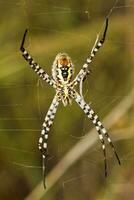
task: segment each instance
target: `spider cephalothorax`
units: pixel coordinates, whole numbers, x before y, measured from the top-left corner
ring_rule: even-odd
[[[20,49],[24,58],[30,65],[33,70],[44,80],[56,90],[56,93],[53,100],[47,113],[43,124],[42,127],[41,135],[39,139],[39,150],[41,151],[42,157],[43,167],[43,171],[44,187],[45,185],[45,180],[47,160],[47,147],[48,135],[49,131],[54,119],[56,111],[60,101],[62,101],[64,105],[65,106],[71,103],[71,102],[73,98],[76,102],[84,112],[86,115],[92,122],[94,124],[99,136],[100,141],[101,141],[104,158],[105,168],[105,176],[107,176],[107,170],[106,153],[104,137],[107,139],[110,145],[114,152],[119,164],[120,164],[120,160],[118,156],[114,146],[111,140],[107,131],[102,124],[98,116],[93,110],[85,101],[82,95],[78,95],[80,94],[74,89],[74,86],[80,83],[86,78],[88,73],[89,73],[89,66],[96,54],[96,53],[103,44],[105,40],[108,24],[108,19],[106,19],[106,24],[103,36],[99,41],[99,39],[98,35],[93,47],[89,56],[81,69],[73,81],[72,78],[74,72],[74,68],[71,60],[69,56],[65,53],[59,53],[56,57],[52,66],[52,78],[37,64],[26,50],[24,47],[25,38],[26,36],[27,30],[25,31]]]

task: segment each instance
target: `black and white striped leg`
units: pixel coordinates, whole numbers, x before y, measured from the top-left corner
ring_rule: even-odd
[[[100,126],[95,126],[97,131],[98,132],[100,141],[101,141],[102,147],[104,158],[104,165],[105,177],[107,177],[107,165],[106,152],[105,142],[103,136],[99,127]]]
[[[82,68],[76,77],[73,82],[74,82],[75,85],[79,83],[80,81],[85,79],[90,72],[88,68],[93,59],[98,51],[102,46],[105,41],[107,31],[108,27],[108,18],[106,18],[106,23],[104,32],[102,37],[99,41],[99,38],[98,34],[94,45],[91,51],[90,55],[87,59]]]
[[[99,135],[100,140],[102,144],[103,154],[104,154],[105,170],[105,176],[107,176],[107,167],[106,156],[105,145],[103,137],[104,136],[106,137],[111,147],[112,148],[115,155],[120,166],[121,163],[119,157],[111,140],[106,130],[103,126],[99,119],[99,118],[93,110],[84,100],[78,93],[75,93],[74,98],[75,100],[85,113],[87,116],[92,122],[95,126],[96,129]]]
[[[21,51],[24,58],[29,64],[31,67],[36,73],[37,74],[50,85],[54,86],[54,82],[44,70],[36,63],[24,47],[24,44],[26,36],[28,30],[26,29],[25,33],[24,34],[22,42],[20,47],[20,51]]]
[[[43,174],[43,178],[44,188],[46,188],[45,180],[46,174],[47,158],[48,154],[47,153],[47,145],[48,137],[48,133],[53,122],[57,108],[59,104],[59,101],[57,99],[57,95],[55,95],[55,96],[48,111],[46,115],[45,120],[42,126],[41,137],[40,135],[39,142],[39,150],[41,151],[42,157]]]
[[[117,153],[113,144],[107,131],[103,126],[101,122],[100,123],[99,119],[98,117],[98,122],[100,126],[100,129],[104,135],[107,139],[110,145],[113,150],[119,164],[120,166],[121,164],[121,162]]]

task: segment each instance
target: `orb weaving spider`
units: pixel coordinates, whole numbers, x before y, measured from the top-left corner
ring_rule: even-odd
[[[108,133],[100,121],[98,116],[93,110],[85,101],[82,95],[79,94],[74,88],[76,85],[81,83],[86,77],[90,71],[88,69],[89,66],[96,54],[96,53],[102,46],[105,40],[107,30],[108,26],[108,19],[107,17],[106,22],[105,29],[103,35],[103,36],[99,41],[99,37],[97,35],[97,38],[90,54],[85,63],[73,81],[72,79],[74,71],[74,66],[72,62],[70,57],[65,53],[59,53],[56,57],[53,63],[52,68],[52,78],[36,63],[27,51],[24,46],[25,38],[26,38],[27,30],[25,31],[21,45],[20,50],[22,54],[25,59],[29,64],[34,71],[45,81],[55,89],[56,93],[48,111],[45,118],[44,122],[42,126],[41,136],[40,136],[38,145],[39,149],[40,150],[42,155],[43,175],[43,179],[44,187],[46,187],[45,182],[46,170],[48,154],[47,153],[47,149],[48,133],[52,124],[60,101],[62,101],[63,105],[66,106],[71,103],[72,99],[74,99],[84,112],[86,115],[92,122],[94,124],[99,136],[100,141],[101,141],[104,158],[105,176],[107,176],[107,170],[106,151],[105,146],[104,137],[106,137],[116,157],[119,164],[120,165],[121,163],[114,146],[110,138]]]

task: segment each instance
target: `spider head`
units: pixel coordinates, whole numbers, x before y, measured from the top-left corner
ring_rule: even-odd
[[[59,82],[60,83],[66,83],[70,82],[71,79],[74,72],[74,68],[70,57],[65,53],[59,53],[56,57],[52,66],[52,75],[55,81]]]

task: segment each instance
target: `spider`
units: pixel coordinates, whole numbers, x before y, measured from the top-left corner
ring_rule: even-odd
[[[102,147],[104,158],[104,162],[105,176],[107,176],[107,168],[106,151],[104,138],[105,136],[115,155],[120,166],[121,163],[117,153],[107,131],[102,124],[98,116],[90,106],[85,101],[82,95],[75,90],[75,86],[81,83],[86,78],[90,71],[88,69],[91,63],[97,52],[102,46],[105,40],[108,27],[108,18],[106,18],[105,28],[103,35],[100,40],[98,35],[95,42],[90,54],[86,60],[86,61],[79,72],[73,80],[72,79],[74,72],[74,66],[70,57],[65,53],[59,53],[56,57],[52,65],[52,78],[36,63],[27,51],[24,46],[26,35],[28,30],[25,31],[20,48],[21,53],[24,58],[29,64],[32,69],[38,74],[41,79],[45,81],[55,89],[56,93],[51,104],[49,109],[47,113],[43,125],[42,123],[42,128],[41,135],[39,139],[38,147],[40,151],[42,156],[42,160],[43,178],[44,188],[46,188],[45,180],[46,174],[46,170],[48,155],[47,151],[48,147],[47,143],[48,141],[48,134],[52,125],[60,101],[62,101],[63,105],[66,106],[71,103],[73,99],[74,99],[87,116],[92,122],[97,130]]]

